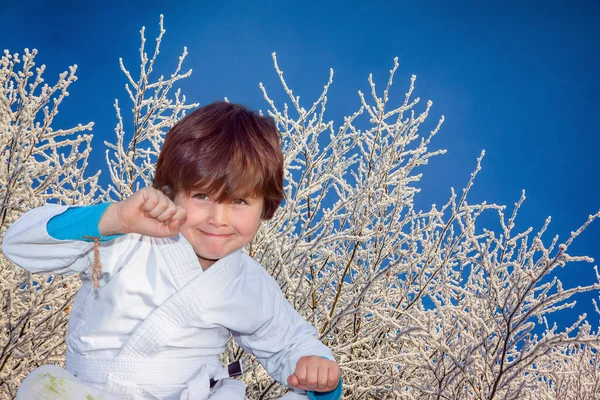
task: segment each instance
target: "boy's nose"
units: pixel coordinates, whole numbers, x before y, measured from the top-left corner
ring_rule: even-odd
[[[212,203],[211,211],[208,217],[208,222],[216,226],[226,226],[228,223],[228,205],[216,202]]]

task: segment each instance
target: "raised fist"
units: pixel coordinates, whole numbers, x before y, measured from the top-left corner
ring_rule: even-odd
[[[186,217],[186,210],[178,206],[164,194],[160,191],[151,187],[147,187],[140,190],[125,200],[111,205],[107,209],[99,223],[99,230],[102,235],[136,233],[153,237],[168,237],[177,235],[181,226],[184,222]]]

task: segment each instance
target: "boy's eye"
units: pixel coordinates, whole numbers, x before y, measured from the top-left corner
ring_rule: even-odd
[[[202,193],[198,193],[193,196],[195,198],[205,200],[203,199],[208,199],[208,195]]]
[[[234,199],[232,202],[232,203],[237,204],[242,204],[246,205],[249,203],[246,200],[242,199]]]

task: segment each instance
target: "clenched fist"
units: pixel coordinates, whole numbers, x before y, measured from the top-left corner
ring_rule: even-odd
[[[186,210],[178,206],[159,190],[151,187],[146,187],[135,193],[130,197],[123,201],[111,204],[104,213],[99,223],[99,232],[104,236],[119,234],[136,233],[153,237],[170,237],[178,234],[181,226],[184,222],[186,217]]]
[[[340,371],[336,362],[317,356],[306,356],[300,358],[296,365],[296,370],[287,380],[289,385],[305,391],[327,392],[333,390],[338,386],[340,378]]]

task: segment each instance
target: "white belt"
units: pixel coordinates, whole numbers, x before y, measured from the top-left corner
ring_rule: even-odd
[[[200,400],[208,398],[210,390],[210,378],[217,380],[229,377],[229,372],[227,368],[223,368],[217,356],[210,356],[185,359],[168,359],[156,360],[138,357],[105,357],[85,356],[67,352],[66,366],[68,371],[82,381],[94,384],[103,385],[105,390],[110,391],[126,398],[158,398],[152,395],[152,387],[177,387],[184,388],[180,398],[190,400]],[[146,386],[148,388],[142,388],[138,385]]]
[[[157,383],[171,385],[184,384],[195,377],[202,368],[206,365],[209,378],[214,377],[223,368],[217,356],[210,356],[190,358],[156,360],[137,357],[106,357],[86,356],[67,352],[67,358],[66,362],[67,370],[81,380],[93,383],[105,383],[109,374],[116,378],[144,385],[156,385]]]

